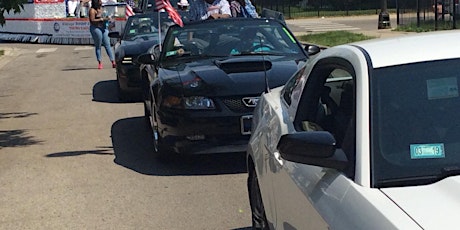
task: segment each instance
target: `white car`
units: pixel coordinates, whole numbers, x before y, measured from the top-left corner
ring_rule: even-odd
[[[247,151],[248,190],[252,213],[253,227],[257,229],[422,229],[459,229],[460,195],[460,97],[459,91],[460,73],[460,31],[433,32],[387,39],[378,39],[328,48],[309,60],[285,85],[262,95],[253,116],[252,132]]]

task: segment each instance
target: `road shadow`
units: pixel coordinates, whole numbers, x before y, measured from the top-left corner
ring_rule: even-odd
[[[101,81],[97,83],[93,86],[93,101],[99,102],[110,103],[134,103],[141,102],[140,95],[131,95],[132,99],[124,101],[121,101],[118,96],[117,80],[107,80],[105,81]]]
[[[36,140],[33,136],[28,135],[28,131],[26,130],[0,130],[0,149],[1,149],[5,147],[21,147],[33,145],[42,143],[43,141]]]
[[[35,137],[28,135],[28,130],[21,129],[19,130],[0,130],[0,149],[7,147],[20,147],[33,145],[42,143],[43,141],[36,140]],[[14,119],[27,118],[31,116],[37,115],[39,113],[19,112],[10,112],[8,113],[0,113],[0,119]]]
[[[112,147],[98,147],[97,149],[91,150],[72,151],[60,152],[48,154],[47,153],[46,157],[54,158],[52,157],[69,157],[83,155],[91,154],[98,155],[113,155]]]
[[[109,80],[105,81],[101,81],[96,83],[93,87],[93,101],[108,103],[123,103],[123,102],[119,100],[118,96],[117,81],[115,80]]]
[[[167,176],[190,175],[210,175],[231,174],[246,173],[245,153],[234,153],[198,155],[172,154],[166,158],[158,158],[153,154],[152,135],[147,120],[143,117],[135,117],[118,120],[112,125],[111,134],[115,157],[115,163],[142,174],[148,175]]]
[[[67,68],[61,70],[63,71],[71,71],[84,70],[97,69],[97,67],[70,67],[72,68]]]

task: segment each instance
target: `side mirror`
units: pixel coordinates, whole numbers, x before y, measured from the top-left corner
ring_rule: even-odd
[[[148,64],[152,65],[157,63],[157,56],[154,54],[149,53],[145,53],[140,55],[139,55],[136,60],[137,63],[142,64]]]
[[[304,132],[300,132],[284,135],[281,137],[277,147],[282,158],[292,162],[336,169],[343,170],[348,164],[347,158],[344,152],[340,149],[336,149],[336,141],[332,134],[326,131],[306,131]]]
[[[321,51],[321,49],[318,45],[308,44],[304,44],[306,43],[302,44],[305,46],[304,49],[310,57],[311,56],[317,54]]]
[[[112,31],[114,32],[109,32],[108,36],[111,38],[117,38],[117,39],[121,38],[121,34],[117,31]]]

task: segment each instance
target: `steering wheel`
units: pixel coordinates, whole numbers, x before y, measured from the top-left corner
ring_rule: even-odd
[[[257,44],[252,46],[252,50],[255,52],[266,51],[270,51],[276,49],[272,46],[267,44]]]

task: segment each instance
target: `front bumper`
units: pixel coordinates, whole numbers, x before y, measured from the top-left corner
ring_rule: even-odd
[[[117,63],[118,67],[117,68],[117,75],[119,83],[121,89],[125,91],[140,91],[141,89],[142,81],[140,76],[140,72],[139,65],[131,64],[127,64]]]
[[[197,154],[222,153],[227,152],[245,152],[246,150],[250,135],[247,133],[243,134],[242,130],[241,117],[251,115],[247,113],[235,114],[230,115],[221,112],[211,111],[190,111],[179,113],[173,111],[163,112],[158,113],[159,121],[159,131],[164,143],[166,147],[171,149],[178,153]]]

